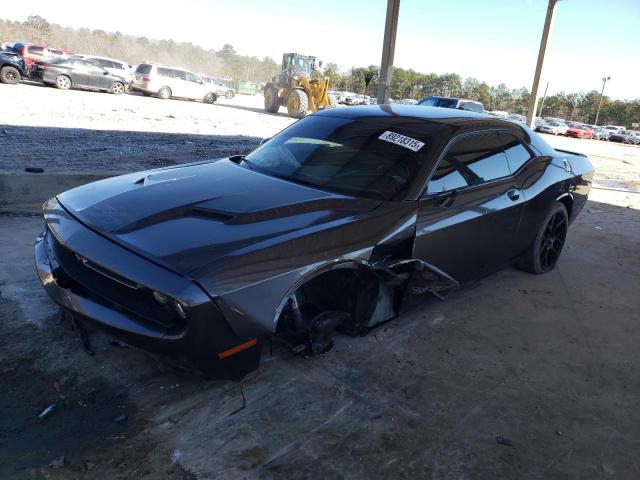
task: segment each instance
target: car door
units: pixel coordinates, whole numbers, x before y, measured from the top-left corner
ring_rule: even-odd
[[[105,69],[98,65],[93,63],[87,62],[86,71],[86,86],[93,88],[102,89],[106,89],[110,88],[110,84],[111,80],[108,73]]]
[[[524,199],[516,178],[511,173],[505,151],[508,146],[507,139],[497,131],[485,131],[461,135],[450,143],[441,156],[419,202],[414,249],[414,256],[440,269],[462,283],[478,278],[491,272],[511,261],[518,249],[514,242],[524,207]]]
[[[183,98],[189,98],[189,90],[186,78],[186,72],[182,70],[172,69],[173,79],[172,77],[171,85],[172,95]]]
[[[90,64],[84,60],[76,59],[68,59],[60,64],[61,67],[65,67],[63,73],[71,78],[74,86],[86,87],[90,86],[89,71]]]
[[[190,72],[185,72],[188,91],[188,98],[196,100],[202,100],[204,97],[206,88],[205,88],[204,84],[200,78],[194,74]]]

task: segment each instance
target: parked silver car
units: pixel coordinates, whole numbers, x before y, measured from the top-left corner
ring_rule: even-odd
[[[538,130],[543,133],[551,134],[556,135],[565,135],[569,127],[564,123],[552,122],[544,123],[538,126]]]
[[[217,78],[204,75],[200,75],[200,77],[203,81],[211,86],[218,97],[224,97],[230,99],[235,96],[235,92],[233,89],[223,85],[221,81]]]
[[[127,81],[127,83],[131,83],[133,79],[133,66],[122,60],[87,54],[75,54],[71,57],[83,59],[100,67],[113,75],[121,77]]]

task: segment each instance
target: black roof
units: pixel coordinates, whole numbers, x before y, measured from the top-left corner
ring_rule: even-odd
[[[496,120],[495,116],[473,112],[466,110],[437,107],[431,107],[415,105],[397,104],[385,104],[383,105],[375,105],[344,107],[326,109],[316,113],[316,115],[323,115],[346,118],[353,118],[377,116],[385,116],[389,117],[396,116],[416,118],[425,120],[444,119],[468,119],[472,120],[485,119]]]
[[[491,126],[526,132],[526,134],[532,133],[522,125],[510,120],[500,118],[490,114],[472,112],[467,110],[402,104],[383,104],[362,106],[340,107],[321,110],[312,115],[336,117],[351,119],[361,119],[374,117],[389,118],[396,117],[406,119],[414,119],[434,122],[443,125],[458,125],[471,123],[480,124],[491,124]]]

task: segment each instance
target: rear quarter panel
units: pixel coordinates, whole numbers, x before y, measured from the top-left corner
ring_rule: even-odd
[[[570,223],[574,220],[586,202],[591,186],[593,174],[593,168],[587,157],[569,152],[556,152],[555,156],[542,156],[535,159],[519,173],[518,179],[521,183],[523,192],[527,201],[519,230],[518,240],[520,249],[524,250],[529,247],[536,235],[552,204],[556,201],[567,196],[571,198],[572,206],[570,214]]]

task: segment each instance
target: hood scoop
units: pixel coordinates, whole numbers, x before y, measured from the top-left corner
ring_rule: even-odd
[[[204,218],[222,223],[235,219],[235,215],[225,212],[218,211],[200,207],[196,205],[185,205],[153,214],[141,219],[132,222],[117,229],[111,232],[115,234],[124,234],[136,231],[147,227],[177,219],[191,217]]]

